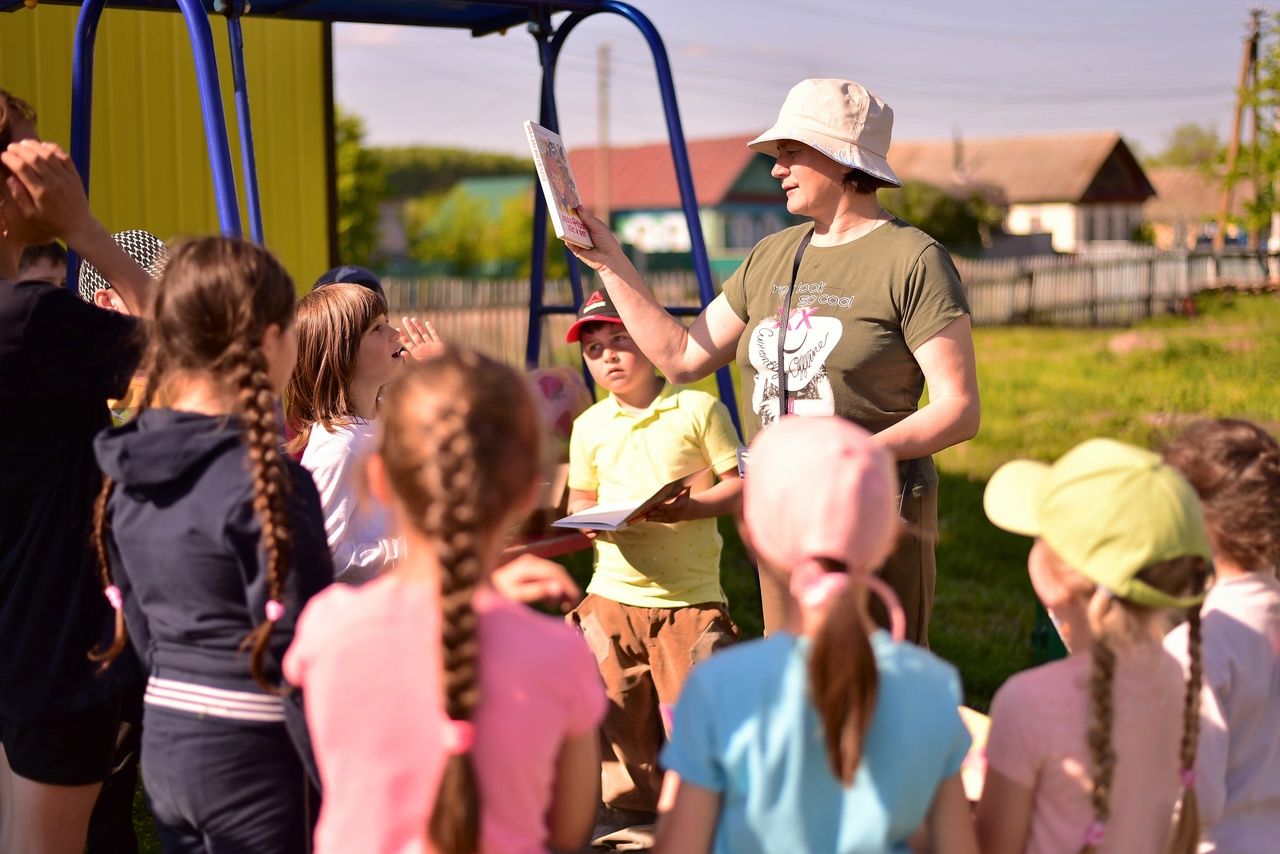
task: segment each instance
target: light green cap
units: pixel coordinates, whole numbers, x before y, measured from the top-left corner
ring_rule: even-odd
[[[1111,439],[1091,439],[1073,448],[1052,465],[1026,460],[1011,461],[998,469],[989,480],[983,497],[987,517],[998,527],[1016,533],[1043,539],[1068,565],[1120,599],[1155,608],[1189,608],[1202,600],[1204,596],[1175,597],[1158,590],[1135,577],[1146,567],[1179,557],[1198,556],[1212,560],[1199,498],[1184,478],[1154,453]]]

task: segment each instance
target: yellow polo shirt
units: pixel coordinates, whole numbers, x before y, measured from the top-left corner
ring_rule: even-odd
[[[666,483],[708,466],[718,474],[735,468],[738,439],[726,408],[713,395],[667,385],[644,412],[627,411],[612,395],[592,406],[575,420],[570,441],[569,487],[596,493],[599,504],[645,499]],[[603,533],[595,540],[595,568],[588,592],[634,607],[675,607],[727,600],[719,583],[721,543],[714,518],[675,523],[639,522],[615,532]],[[695,493],[714,483],[708,474],[706,483],[694,486]]]

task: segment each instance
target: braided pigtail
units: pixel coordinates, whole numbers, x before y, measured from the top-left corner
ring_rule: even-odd
[[[1092,663],[1089,686],[1090,722],[1088,734],[1092,784],[1090,799],[1094,813],[1094,820],[1088,827],[1080,854],[1094,854],[1101,844],[1111,810],[1111,788],[1116,762],[1116,755],[1112,739],[1113,703],[1113,685],[1116,663],[1115,653],[1105,638],[1097,637],[1091,645]]]
[[[243,645],[252,649],[251,670],[254,679],[266,690],[275,692],[279,689],[269,681],[263,671],[263,661],[274,625],[283,616],[284,582],[290,563],[291,540],[286,504],[291,485],[288,472],[279,448],[280,434],[275,415],[275,396],[268,377],[265,357],[257,344],[244,340],[226,352],[226,366],[237,393],[236,410],[242,421],[253,483],[253,506],[262,528],[262,542],[266,556],[266,576],[268,595],[266,617],[246,638]]]
[[[427,830],[435,848],[447,854],[473,854],[480,846],[480,798],[471,758],[472,720],[480,702],[478,620],[472,600],[488,571],[481,555],[512,521],[512,512],[529,496],[537,475],[541,444],[540,423],[523,377],[508,367],[470,351],[448,349],[436,357],[413,365],[385,392],[379,423],[379,451],[398,510],[435,551],[441,568],[442,648],[444,679],[444,706],[449,719],[445,742],[449,756]]]
[[[110,478],[104,476],[102,486],[94,503],[93,512],[92,542],[96,556],[99,575],[103,585],[104,594],[114,611],[114,633],[112,643],[105,648],[95,648],[88,653],[89,660],[99,663],[99,670],[104,672],[123,650],[127,640],[127,630],[123,613],[121,592],[112,579],[109,556],[106,544],[107,531],[106,510],[114,485]]]
[[[1200,844],[1200,818],[1195,783],[1195,765],[1200,723],[1200,696],[1203,673],[1201,651],[1201,624],[1200,605],[1187,608],[1186,616],[1188,627],[1188,673],[1183,714],[1184,725],[1180,749],[1180,769],[1181,801],[1174,816],[1168,854],[1195,854]],[[1203,574],[1199,585],[1203,589]]]
[[[482,578],[475,533],[475,491],[480,487],[474,459],[476,451],[466,428],[467,414],[465,405],[455,405],[442,414],[437,469],[439,500],[426,521],[424,532],[436,539],[441,567],[442,645],[445,688],[445,707],[452,729],[449,740],[450,753],[429,828],[432,841],[440,851],[470,854],[478,850],[480,825],[479,793],[469,749],[471,719],[479,702],[477,620],[472,602]]]

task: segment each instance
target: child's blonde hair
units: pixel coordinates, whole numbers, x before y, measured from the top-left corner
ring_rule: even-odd
[[[487,568],[481,565],[479,549],[509,517],[520,501],[530,495],[540,461],[540,422],[523,377],[514,370],[475,352],[447,348],[442,354],[414,365],[386,390],[380,422],[379,451],[394,496],[408,523],[434,543],[441,568],[442,624],[446,712],[452,721],[470,722],[479,702],[477,620],[471,602]],[[465,750],[450,756],[429,825],[430,836],[437,849],[455,854],[472,854],[479,846],[479,795],[469,755]]]
[[[362,285],[337,283],[324,286],[309,293],[298,302],[297,315],[298,361],[286,388],[286,420],[296,434],[287,447],[292,454],[305,449],[314,425],[318,424],[328,431],[348,423],[357,415],[351,400],[351,385],[363,336],[388,310],[385,298]]]

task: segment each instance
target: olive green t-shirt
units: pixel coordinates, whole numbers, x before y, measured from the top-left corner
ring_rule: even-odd
[[[970,312],[957,269],[945,249],[925,233],[896,218],[858,239],[835,247],[808,246],[795,281],[786,333],[784,362],[792,411],[798,415],[842,415],[875,434],[917,411],[925,379],[912,351],[955,319]],[[731,308],[747,326],[736,351],[742,379],[744,425],[748,439],[779,415],[777,372],[779,317],[790,284],[796,248],[812,224],[801,224],[772,235],[758,244],[722,288]],[[937,482],[932,465],[925,461],[925,482],[931,486]]]

